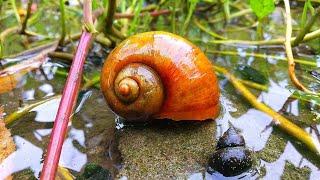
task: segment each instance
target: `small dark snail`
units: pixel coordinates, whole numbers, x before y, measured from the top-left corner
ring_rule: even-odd
[[[216,76],[212,69],[212,64],[200,49],[188,41],[176,35],[165,32],[156,31],[138,34],[131,37],[124,41],[113,50],[109,55],[102,70],[101,79],[101,88],[107,102],[110,107],[115,113],[128,120],[146,120],[150,118],[159,119],[186,120],[199,120],[214,119],[219,113],[219,90]]]
[[[210,160],[209,165],[213,170],[217,171],[227,177],[234,176],[241,174],[245,172],[251,168],[252,164],[252,158],[251,151],[245,148],[245,142],[243,136],[239,135],[233,127],[230,127],[223,135],[223,136],[219,138],[215,152]]]

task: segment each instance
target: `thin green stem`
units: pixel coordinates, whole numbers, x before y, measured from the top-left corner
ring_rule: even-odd
[[[3,6],[3,0],[0,0],[0,16],[2,15],[1,11],[2,13],[2,6],[3,8],[2,4]]]
[[[307,23],[305,27],[301,28],[296,38],[292,44],[292,46],[297,46],[304,38],[306,34],[307,33],[309,32],[311,28],[318,18],[320,14],[320,8],[317,8],[316,12],[315,13]]]
[[[61,30],[61,36],[59,41],[59,45],[63,45],[64,43],[65,38],[66,34],[66,22],[65,7],[65,0],[60,0],[60,7],[59,5],[60,10],[61,18],[60,16]]]
[[[230,18],[230,11],[229,2],[230,4],[229,0],[224,0],[223,4],[223,8],[226,22],[229,22]]]
[[[266,85],[261,84],[246,80],[238,79],[238,81],[247,86],[255,89],[264,91],[268,91],[268,86]]]
[[[179,5],[176,3],[180,1],[177,0],[175,1],[173,1],[173,11],[171,15],[171,20],[172,32],[175,33],[176,33],[176,7]]]
[[[295,71],[295,64],[293,55],[292,50],[291,44],[292,26],[292,22],[290,10],[290,4],[289,0],[284,0],[286,16],[286,30],[285,41],[284,43],[287,57],[288,61],[288,73],[292,83],[299,89],[304,91],[307,92],[313,92],[308,89],[300,82],[296,76]]]
[[[264,39],[263,36],[263,25],[262,27],[263,23],[263,20],[261,19],[259,19],[257,27],[257,39],[259,40],[263,40]]]
[[[208,29],[202,25],[200,23],[198,20],[194,19],[194,22],[197,27],[201,30],[207,33],[213,37],[219,39],[226,40],[228,39],[224,37],[219,35],[216,33]]]
[[[213,44],[223,44],[242,45],[250,46],[265,45],[280,45],[284,44],[285,40],[285,38],[277,38],[279,39],[263,40],[254,41],[246,40],[230,40],[232,39],[226,40],[213,40],[208,42],[208,43]],[[320,29],[319,29],[309,33],[307,33],[303,39],[302,42],[306,42],[317,38],[320,37]],[[292,37],[291,40],[291,44],[296,38],[296,37]]]
[[[107,16],[105,21],[105,25],[106,31],[110,31],[112,28],[114,16],[116,8],[116,0],[109,0],[108,10],[107,12]]]
[[[96,76],[90,79],[91,78],[87,78],[84,74],[82,77],[83,79],[85,84],[82,86],[82,90],[85,90],[92,87],[99,88],[100,76]],[[65,77],[65,79],[68,75],[68,72],[64,71],[62,71],[58,69],[55,73],[55,75],[62,76],[60,77]]]
[[[191,0],[187,2],[191,3],[189,4],[187,16],[183,25],[181,33],[182,34],[186,35],[187,34],[187,30],[189,26],[191,18],[193,15],[196,8],[196,6],[198,2],[197,0]]]
[[[270,58],[287,62],[287,58],[284,57],[267,54],[262,54],[251,52],[252,53],[244,52],[246,53],[241,53],[241,56],[250,57],[255,57],[265,59]],[[215,54],[227,55],[236,56],[240,56],[238,52],[234,51],[222,51],[210,50],[205,51],[208,53]],[[317,67],[317,63],[315,62],[310,61],[301,59],[294,59],[295,62],[301,64],[310,66],[315,67]]]
[[[100,82],[100,76],[94,76],[93,78],[89,79],[85,79],[86,82],[85,83],[82,88],[83,90],[86,89],[90,88],[90,87],[94,86]]]
[[[29,18],[30,18],[31,14],[31,8],[33,1],[34,0],[28,0],[27,9],[27,13],[25,18],[22,24],[21,33],[23,34],[27,33],[25,31],[27,27],[27,23]]]
[[[4,54],[4,50],[3,52],[4,47],[3,43],[6,36],[10,35],[11,34],[19,32],[20,28],[18,26],[14,26],[14,27],[9,28],[0,33],[0,59],[3,58]]]
[[[6,56],[2,57],[5,58],[15,58],[19,56],[24,56],[35,53],[39,52],[51,46],[53,46],[57,44],[58,42],[58,40],[53,40],[55,41],[46,42],[46,43],[24,51],[14,54],[13,54]],[[75,34],[73,35],[72,35],[70,39],[66,40],[65,43],[69,43],[72,41],[70,40],[75,40],[80,38],[80,34]],[[0,34],[0,38],[4,35]],[[19,32],[19,29],[17,29],[16,32]]]
[[[229,19],[234,19],[232,18],[240,17],[247,14],[251,13],[253,11],[250,9],[246,9],[242,10],[232,14],[230,14]],[[209,23],[216,23],[221,21],[225,19],[223,18],[216,18],[218,19],[209,20]]]
[[[15,0],[10,0],[10,2],[14,11],[14,13],[18,23],[20,24],[18,25],[21,25],[21,21],[20,16],[17,9],[16,5]]]
[[[73,59],[74,55],[70,53],[60,52],[52,52],[48,53],[48,56],[51,58],[56,58],[64,60],[69,63],[71,63]]]

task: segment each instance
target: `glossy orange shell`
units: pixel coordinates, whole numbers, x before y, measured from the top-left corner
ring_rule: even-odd
[[[201,50],[190,42],[179,36],[170,33],[157,31],[138,34],[131,37],[124,41],[110,53],[106,61],[102,70],[101,81],[101,87],[109,105],[113,110],[123,105],[111,92],[116,75],[123,67],[130,63],[142,63],[154,69],[159,75],[164,86],[165,98],[160,111],[152,116],[153,118],[160,119],[168,118],[174,120],[199,120],[214,119],[218,115],[220,110],[219,105],[219,89],[217,79],[212,67],[212,64]]]

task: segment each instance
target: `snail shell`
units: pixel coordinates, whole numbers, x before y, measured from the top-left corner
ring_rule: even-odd
[[[217,144],[216,148],[217,150],[229,147],[245,146],[245,141],[242,135],[239,134],[234,127],[230,127],[219,139],[217,143]]]
[[[203,120],[215,118],[219,113],[219,92],[217,79],[215,74],[212,69],[212,64],[200,49],[188,41],[176,35],[165,32],[156,31],[138,34],[126,39],[111,52],[106,60],[102,70],[101,79],[101,88],[108,104],[115,113],[128,120],[145,120],[149,118],[159,119],[186,120]]]
[[[213,154],[209,164],[210,167],[215,170],[227,177],[234,176],[241,174],[245,172],[251,168],[252,164],[252,155],[250,150],[246,149],[245,144],[244,137],[239,134],[236,131],[232,126],[223,134],[223,136],[219,138],[216,149],[215,153]]]

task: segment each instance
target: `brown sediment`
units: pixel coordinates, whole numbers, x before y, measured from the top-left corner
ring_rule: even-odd
[[[0,164],[1,164],[3,160],[7,158],[10,154],[14,152],[16,148],[12,137],[10,131],[5,127],[5,123],[4,123],[2,115],[3,113],[3,107],[0,106]],[[12,179],[12,177],[10,176],[5,179]]]

